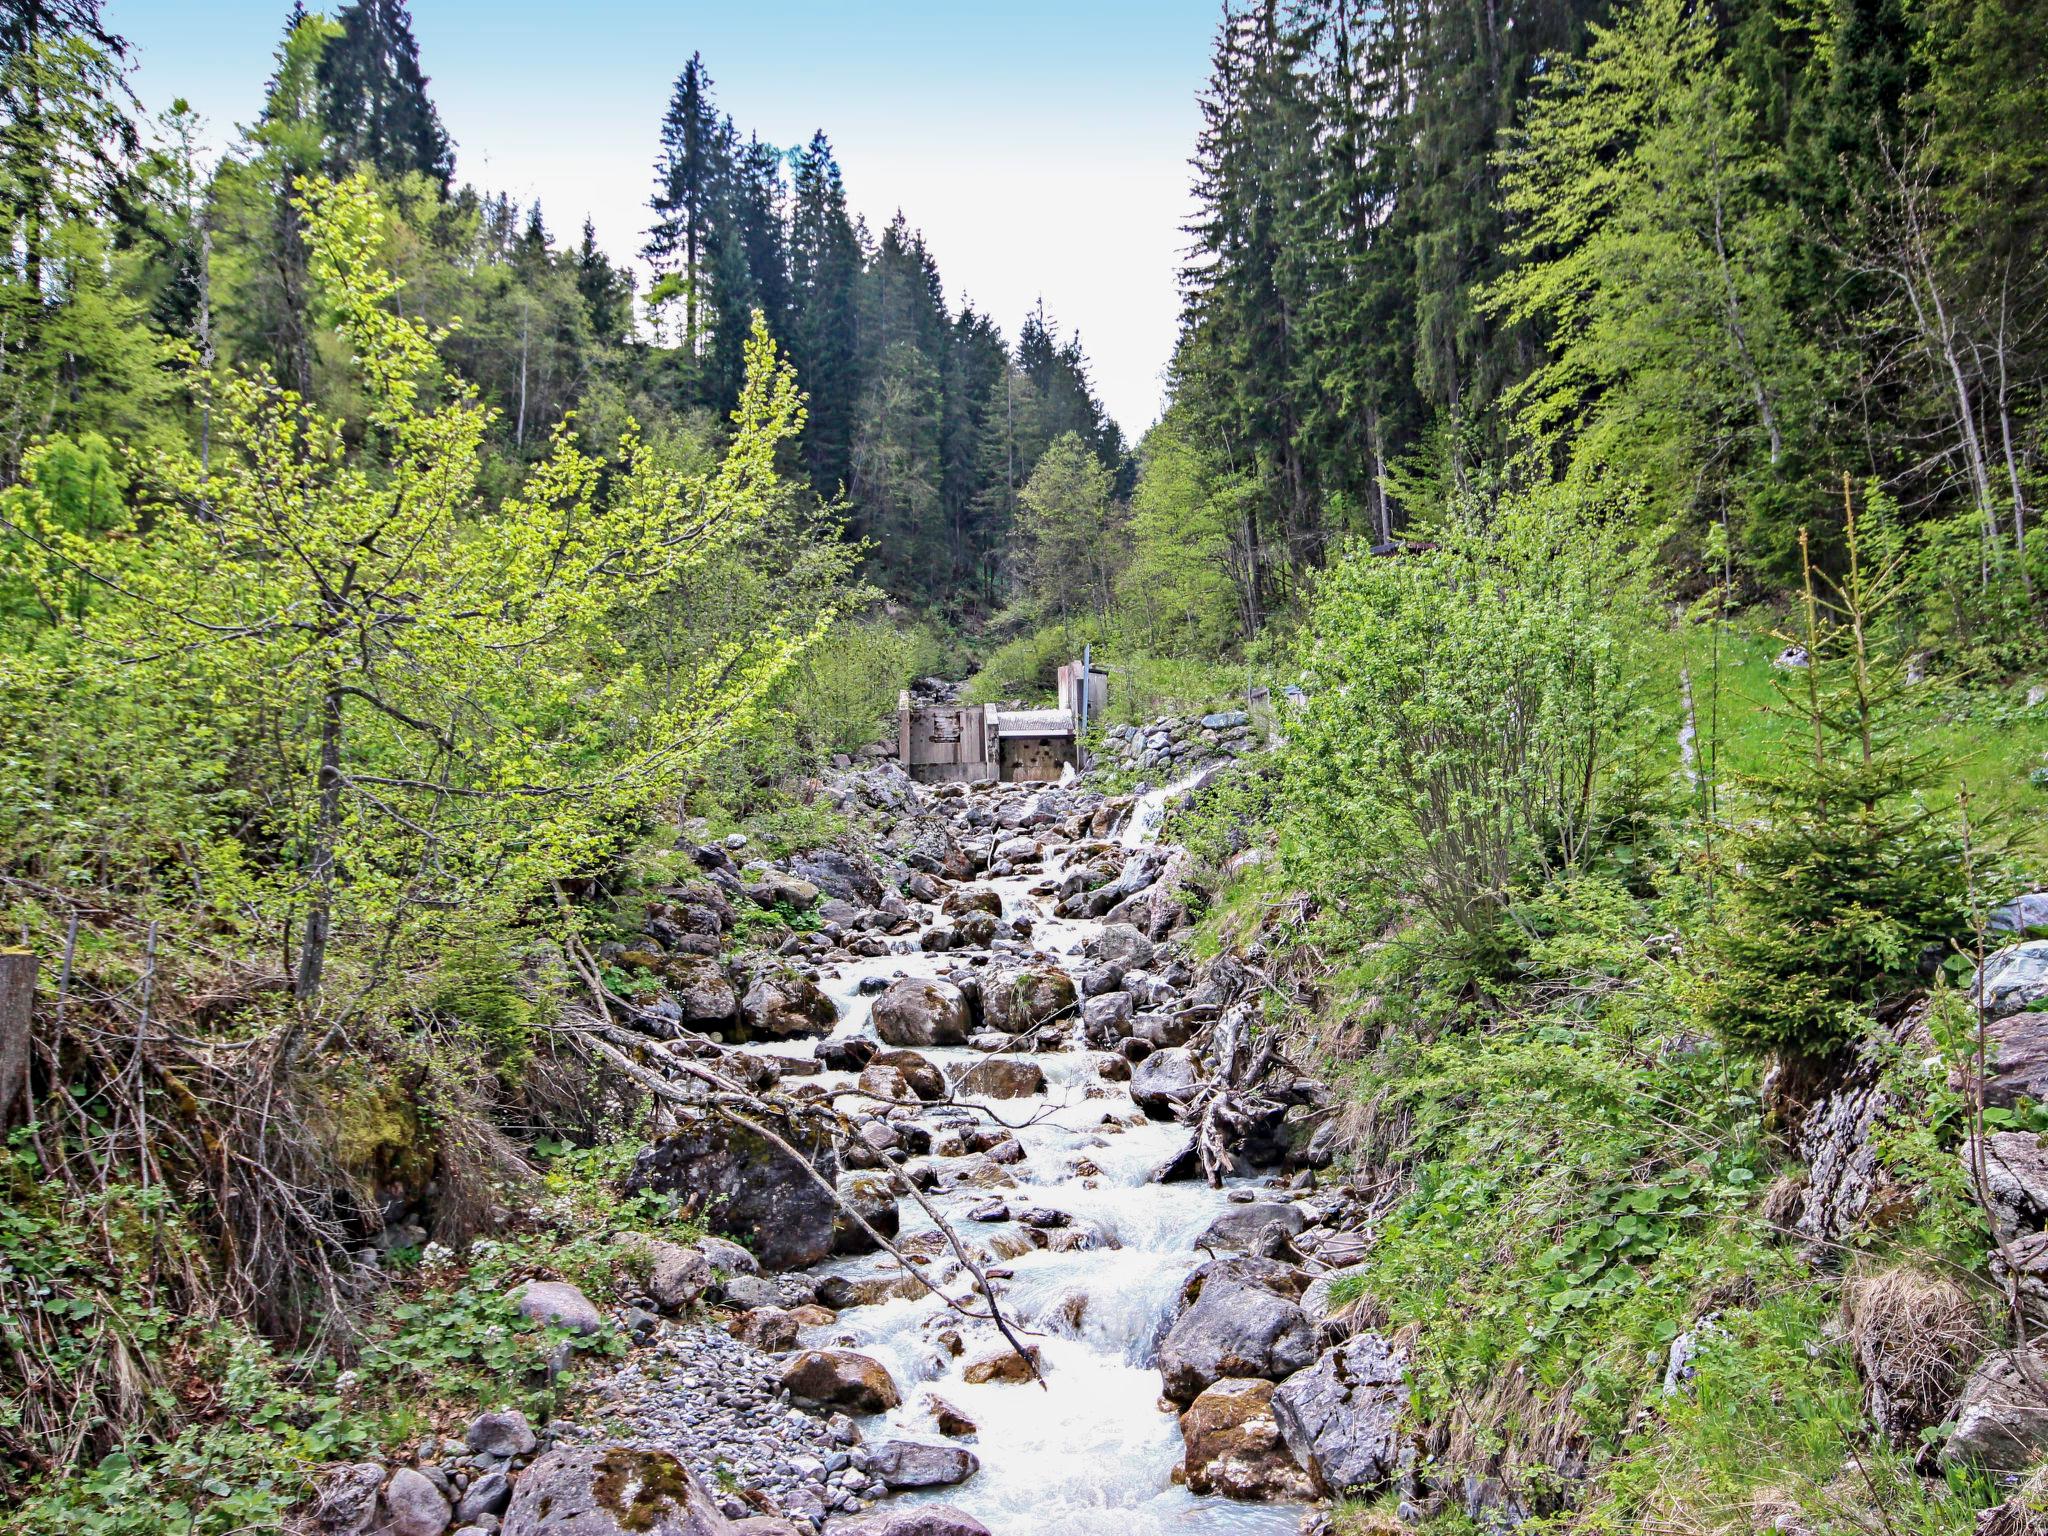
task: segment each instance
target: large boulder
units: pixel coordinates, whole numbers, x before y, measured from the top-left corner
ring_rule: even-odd
[[[907,976],[898,978],[875,1000],[871,1017],[877,1036],[889,1045],[900,1047],[952,1046],[964,1044],[972,1027],[972,1013],[964,993],[952,983],[938,978]]]
[[[553,1450],[522,1473],[500,1529],[501,1536],[730,1536],[731,1527],[707,1489],[680,1461],[663,1451],[608,1445]]]
[[[751,983],[741,1003],[740,1038],[747,1040],[777,1040],[812,1037],[829,1033],[837,1021],[837,1007],[813,979],[795,972],[780,972],[761,975]]]
[[[1954,1428],[1939,1456],[1945,1466],[1976,1465],[1992,1471],[2017,1471],[2029,1465],[2048,1445],[2048,1354],[2036,1349],[2023,1360],[2019,1350],[1989,1354],[1971,1374],[1953,1416]]]
[[[1282,1380],[1316,1360],[1317,1340],[1313,1330],[1297,1303],[1254,1286],[1208,1284],[1173,1324],[1159,1346],[1158,1361],[1165,1396],[1184,1408],[1215,1382],[1231,1377]]]
[[[1035,1063],[1015,1058],[996,1056],[983,1059],[966,1070],[955,1084],[960,1093],[985,1098],[1010,1099],[1031,1097],[1046,1092],[1045,1072]]]
[[[863,1415],[886,1411],[900,1404],[900,1393],[885,1367],[870,1357],[847,1349],[802,1350],[784,1368],[779,1381],[793,1396]]]
[[[1270,1404],[1276,1384],[1266,1379],[1226,1378],[1207,1387],[1181,1416],[1180,1425],[1185,1445],[1183,1480],[1192,1493],[1258,1501],[1307,1501],[1315,1495],[1312,1479],[1295,1463],[1282,1438]]]
[[[1229,1205],[1216,1217],[1196,1240],[1196,1247],[1226,1251],[1254,1251],[1270,1228],[1278,1226],[1288,1239],[1298,1235],[1307,1227],[1307,1218],[1299,1206],[1290,1202],[1258,1202]]]
[[[534,1280],[521,1283],[507,1295],[519,1314],[531,1321],[581,1334],[600,1332],[604,1324],[603,1315],[579,1288],[567,1282]]]
[[[712,957],[680,954],[667,959],[662,969],[668,991],[678,1005],[682,1024],[692,1029],[709,1030],[723,1029],[735,1022],[739,1009],[738,997],[722,965]]]
[[[959,1446],[892,1440],[868,1447],[870,1471],[892,1491],[958,1485],[979,1469],[978,1456]]]
[[[1154,1051],[1133,1068],[1130,1091],[1134,1102],[1148,1117],[1161,1120],[1174,1118],[1177,1111],[1195,1097],[1200,1085],[1199,1068],[1191,1052],[1180,1047]]]
[[[987,1029],[1017,1036],[1075,1010],[1078,992],[1072,977],[1055,968],[1008,970],[984,979],[982,987],[983,1016]]]
[[[1400,1450],[1400,1422],[1408,1403],[1405,1350],[1382,1334],[1365,1332],[1324,1352],[1311,1367],[1283,1382],[1272,1398],[1273,1413],[1289,1451],[1326,1495],[1379,1487],[1397,1472]]]
[[[848,1520],[834,1520],[827,1527],[827,1536],[993,1536],[989,1528],[970,1515],[952,1506],[943,1504],[922,1504],[917,1506],[886,1509]]]
[[[830,1189],[839,1172],[836,1155],[826,1142],[806,1148],[809,1168],[757,1133],[708,1116],[655,1142],[637,1157],[625,1183],[628,1194],[648,1190],[676,1196],[692,1213],[701,1213],[716,1232],[745,1241],[761,1264],[772,1269],[800,1268],[820,1261],[831,1254],[838,1211]],[[811,1170],[826,1180],[822,1188]]]
[[[1994,1018],[2030,1010],[2048,1001],[2048,940],[2031,940],[1999,950],[1985,960],[1981,974],[1972,984],[1972,993],[1981,993],[1986,1012]]]

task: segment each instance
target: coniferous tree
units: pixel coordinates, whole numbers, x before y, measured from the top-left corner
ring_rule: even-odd
[[[789,257],[791,304],[790,351],[810,396],[809,418],[804,435],[805,460],[811,482],[823,494],[833,494],[850,480],[855,403],[860,386],[857,322],[857,288],[861,265],[860,245],[848,214],[842,175],[823,131],[793,154]]]
[[[415,173],[430,177],[445,192],[453,178],[453,148],[428,92],[409,12],[402,0],[354,0],[334,16],[340,30],[322,52],[318,71],[321,116],[327,128],[332,164],[342,172],[364,166],[392,179]]]
[[[719,120],[711,94],[713,82],[699,54],[694,54],[676,81],[662,126],[652,207],[656,217],[643,253],[658,272],[673,274],[679,283],[683,306],[683,347],[692,356],[699,346],[707,269],[715,249],[714,224],[716,208],[731,176],[732,132],[730,123]]]

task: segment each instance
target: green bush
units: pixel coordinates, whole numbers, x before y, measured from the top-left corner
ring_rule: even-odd
[[[1330,572],[1310,621],[1306,651],[1312,703],[1288,728],[1291,824],[1318,889],[1372,888],[1425,911],[1444,933],[1484,949],[1496,943],[1501,916],[1517,887],[1537,872],[1574,868],[1637,808],[1643,726],[1644,643],[1655,622],[1643,558],[1620,532],[1635,521],[1628,507],[1554,488],[1492,510],[1460,509],[1431,549],[1384,559],[1355,553]]]

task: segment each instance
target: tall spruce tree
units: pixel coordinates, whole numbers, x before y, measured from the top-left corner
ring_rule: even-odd
[[[415,173],[430,177],[446,192],[453,177],[453,147],[429,95],[409,12],[402,0],[354,0],[334,15],[340,29],[321,54],[318,72],[321,116],[326,126],[332,165],[342,173],[364,166],[392,179]]]
[[[848,214],[844,184],[828,138],[822,130],[792,155],[792,200],[789,241],[791,311],[790,352],[810,396],[809,416],[803,439],[806,468],[820,494],[833,495],[850,480],[855,407],[861,384],[857,329],[857,290],[861,268],[860,244]]]
[[[731,178],[733,129],[719,118],[711,95],[713,82],[700,54],[693,54],[675,83],[661,129],[652,207],[655,217],[643,254],[659,273],[672,274],[679,282],[683,308],[683,347],[692,356],[699,349],[709,267],[716,248],[714,225],[717,208]]]

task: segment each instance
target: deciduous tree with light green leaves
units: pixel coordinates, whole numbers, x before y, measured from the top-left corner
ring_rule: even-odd
[[[490,411],[440,361],[433,334],[399,306],[399,284],[378,264],[386,217],[367,181],[300,183],[314,283],[349,351],[368,415],[355,424],[325,416],[264,372],[195,378],[213,397],[212,452],[171,467],[168,495],[110,538],[68,516],[34,471],[0,508],[15,556],[11,576],[38,591],[48,612],[76,616],[70,668],[120,670],[189,720],[232,710],[253,727],[240,752],[276,755],[258,832],[194,852],[209,902],[252,934],[290,934],[294,991],[310,1004],[337,981],[330,955],[347,940],[350,987],[371,988],[446,912],[508,916],[560,878],[593,870],[652,801],[672,797],[695,763],[734,731],[834,615],[785,613],[690,664],[688,679],[659,678],[620,638],[632,613],[751,534],[784,494],[774,457],[801,429],[805,412],[794,374],[757,323],[728,446],[709,468],[684,473],[628,430],[610,462],[583,451],[566,422],[516,494],[486,510],[475,486]]]
[[[1564,443],[1582,473],[1620,467],[1642,478],[1656,518],[1719,518],[1733,499],[1750,512],[1768,512],[1793,474],[1791,459],[1815,391],[1816,356],[1786,315],[1774,268],[1790,238],[1792,214],[1777,192],[1777,157],[1754,131],[1754,104],[1718,51],[1719,31],[1711,12],[1682,0],[1639,0],[1594,33],[1583,58],[1564,60],[1531,97],[1503,164],[1502,203],[1518,220],[1513,267],[1490,288],[1485,302],[1503,320],[1540,323],[1550,336],[1549,357],[1508,395],[1526,429],[1539,440]]]
[[[1493,509],[1457,508],[1431,548],[1390,556],[1352,555],[1331,570],[1313,613],[1306,656],[1312,704],[1289,728],[1288,767],[1295,836],[1329,892],[1350,891],[1427,912],[1440,931],[1483,950],[1496,942],[1505,905],[1533,877],[1579,866],[1633,807],[1642,737],[1642,651],[1652,618],[1647,565],[1629,530],[1640,510],[1626,497],[1547,487]]]

